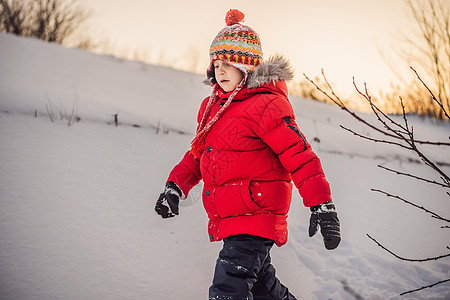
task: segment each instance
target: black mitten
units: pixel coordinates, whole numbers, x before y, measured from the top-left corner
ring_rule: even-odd
[[[312,213],[310,218],[309,235],[311,237],[315,235],[320,227],[326,249],[331,250],[336,248],[339,244],[341,239],[340,234],[340,224],[334,204],[332,201],[330,201],[310,208]]]
[[[174,217],[174,216],[179,214],[179,200],[182,195],[182,191],[174,182],[168,181],[165,186],[164,192],[160,194],[155,206],[155,211],[164,218]]]

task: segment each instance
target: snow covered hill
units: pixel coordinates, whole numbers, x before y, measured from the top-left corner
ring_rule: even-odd
[[[216,259],[222,243],[210,243],[206,232],[207,218],[201,203],[201,183],[181,205],[181,215],[164,221],[153,211],[154,204],[171,169],[181,158],[193,137],[198,105],[211,91],[201,83],[204,77],[167,68],[128,61],[0,33],[0,299],[206,299]],[[300,197],[295,190],[289,218],[290,241],[284,247],[272,249],[273,259],[279,278],[301,299],[354,299],[344,288],[343,281],[365,299],[450,299],[449,283],[400,297],[400,293],[448,278],[450,274],[450,259],[423,263],[410,263],[397,260],[366,237],[367,232],[400,255],[412,258],[437,256],[448,252],[449,232],[440,228],[441,223],[421,211],[369,190],[378,187],[448,216],[450,204],[444,190],[380,170],[379,164],[414,173],[433,176],[431,171],[416,162],[413,154],[398,149],[361,140],[339,128],[340,123],[365,133],[364,128],[336,107],[293,97],[291,101],[299,124],[321,159],[330,183],[341,221],[343,241],[337,250],[326,251],[319,236],[308,238],[309,210],[303,207]],[[448,140],[450,126],[413,119],[416,134],[431,140]],[[426,149],[434,161],[450,163],[450,149]],[[115,126],[114,115],[120,124]]]

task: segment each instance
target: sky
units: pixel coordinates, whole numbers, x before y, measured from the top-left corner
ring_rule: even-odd
[[[370,90],[375,91],[388,89],[391,82],[398,83],[399,79],[391,69],[395,69],[405,76],[411,76],[409,67],[394,50],[401,41],[402,34],[410,32],[414,26],[412,19],[408,15],[408,8],[403,0],[310,0],[306,1],[290,0],[203,1],[167,0],[163,1],[135,0],[122,1],[116,0],[80,0],[84,5],[93,11],[90,22],[95,30],[95,38],[108,39],[115,51],[130,52],[136,51],[141,58],[182,69],[196,69],[200,74],[206,69],[209,60],[208,51],[211,42],[220,29],[225,27],[224,15],[231,8],[240,9],[245,15],[244,24],[253,28],[260,36],[265,59],[278,52],[288,58],[296,71],[295,81],[304,79],[303,72],[311,78],[321,74],[322,69],[337,91],[349,92],[354,91],[352,77],[360,84],[367,83]],[[383,56],[388,57],[388,62]]]

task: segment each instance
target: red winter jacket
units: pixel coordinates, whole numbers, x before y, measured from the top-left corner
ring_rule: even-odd
[[[200,180],[204,180],[203,204],[209,218],[209,226],[208,230],[211,241],[217,241],[231,235],[248,234],[273,239],[279,247],[287,242],[287,217],[292,195],[292,180],[298,189],[305,206],[314,206],[331,200],[331,192],[318,158],[296,124],[293,110],[289,102],[287,88],[284,80],[272,81],[276,79],[283,79],[289,71],[283,61],[270,61],[259,66],[249,78],[246,86],[236,96],[220,118],[212,127],[205,140],[205,150],[198,160],[188,151],[179,164],[175,166],[167,179],[176,183],[186,195]],[[226,100],[226,96],[217,96],[208,118],[213,117]],[[197,121],[200,122],[208,101],[209,97],[202,102]]]

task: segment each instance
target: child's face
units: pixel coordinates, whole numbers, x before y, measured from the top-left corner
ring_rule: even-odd
[[[213,62],[215,73],[215,78],[220,87],[226,92],[233,91],[241,81],[243,78],[242,72],[230,65],[229,65],[221,60],[217,60]]]

